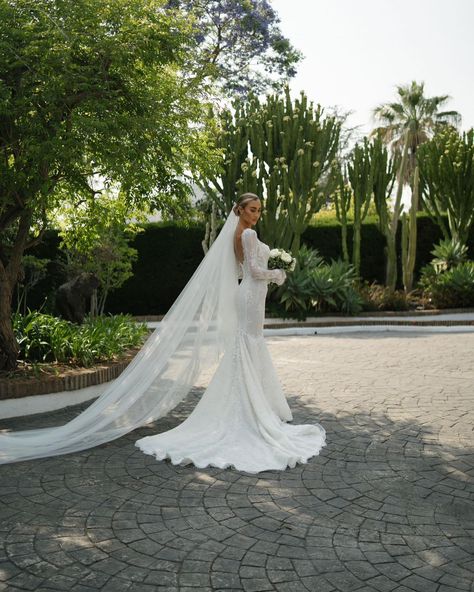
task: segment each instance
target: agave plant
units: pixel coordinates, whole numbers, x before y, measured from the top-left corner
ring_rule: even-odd
[[[309,271],[319,267],[324,264],[324,259],[317,250],[306,246],[307,245],[302,245],[298,252],[297,257],[297,268]]]
[[[296,269],[293,273],[289,274],[280,295],[280,304],[284,305],[285,312],[294,314],[297,318],[305,318],[307,313],[311,307],[311,278],[305,270]]]
[[[445,239],[440,241],[430,253],[434,255],[434,259],[430,263],[438,274],[457,266],[466,260],[467,254],[467,247],[457,239]]]
[[[290,313],[299,318],[305,318],[309,312],[314,311],[320,312],[329,310],[355,314],[362,309],[362,300],[354,287],[357,277],[354,266],[342,261],[333,261],[329,264],[325,262],[316,250],[302,246],[297,255],[297,266],[294,272],[288,275],[287,280],[283,286],[279,288],[278,295],[286,313]]]
[[[438,308],[453,308],[470,307],[474,306],[474,262],[470,261],[466,261],[437,276],[435,281],[430,285],[429,292],[433,304]]]
[[[314,307],[319,311],[330,310],[344,312],[350,314],[355,314],[361,310],[363,301],[354,288],[356,282],[358,277],[354,267],[346,262],[338,260],[315,269],[311,275],[312,280],[311,291],[311,295]]]

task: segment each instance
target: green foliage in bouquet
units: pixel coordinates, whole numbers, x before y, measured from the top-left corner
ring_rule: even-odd
[[[280,301],[286,315],[304,319],[310,312],[342,312],[348,314],[355,314],[361,310],[362,300],[354,287],[357,280],[357,275],[353,266],[340,260],[326,264],[316,251],[303,245],[297,255],[297,265],[294,272],[288,274],[285,284],[278,290]]]
[[[19,344],[20,350],[19,358],[33,363],[42,362],[51,362],[68,363],[81,366],[89,366],[98,361],[111,359],[129,348],[141,345],[148,329],[144,324],[136,323],[128,315],[123,315],[95,318],[87,318],[83,325],[77,325],[56,317],[31,310],[26,316],[18,313],[13,314],[13,325],[16,338]]]

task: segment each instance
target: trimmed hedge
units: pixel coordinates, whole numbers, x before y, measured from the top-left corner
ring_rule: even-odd
[[[106,302],[107,311],[113,313],[126,312],[136,315],[155,315],[164,314],[171,306],[199,264],[204,255],[201,244],[205,230],[203,226],[195,225],[187,227],[170,224],[147,224],[144,232],[137,235],[132,245],[138,252],[138,257],[133,267],[133,276],[120,288],[111,293]]]
[[[163,314],[168,310],[203,258],[201,242],[204,235],[204,227],[198,224],[187,226],[169,223],[150,223],[145,226],[145,231],[135,237],[133,245],[138,251],[138,258],[133,267],[133,276],[119,289],[110,294],[106,307],[109,313],[127,313],[137,315],[154,315]],[[363,279],[383,283],[385,274],[384,247],[384,238],[378,229],[375,218],[369,218],[362,226],[361,253],[361,275]],[[319,251],[326,260],[339,259],[341,252],[341,228],[338,222],[322,218],[321,222],[307,228],[302,238],[303,242]],[[430,252],[435,244],[442,238],[441,232],[426,214],[420,214],[418,218],[418,246],[415,279],[418,279],[419,270],[432,259]],[[54,311],[54,292],[64,279],[60,268],[55,262],[50,264],[50,274],[32,290],[27,304],[31,309],[39,308],[47,296],[47,304],[43,310]],[[52,232],[47,235],[44,242],[31,252],[38,257],[46,257],[54,261],[58,256],[58,236]],[[468,257],[474,260],[474,229],[472,229],[468,243]],[[348,226],[348,246],[351,250],[352,226]],[[398,240],[399,245],[401,231],[399,227]]]

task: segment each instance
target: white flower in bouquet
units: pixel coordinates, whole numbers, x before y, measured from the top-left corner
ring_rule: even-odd
[[[285,271],[294,271],[296,263],[296,259],[289,253],[281,249],[272,249],[269,254],[268,267],[270,269],[281,269]]]

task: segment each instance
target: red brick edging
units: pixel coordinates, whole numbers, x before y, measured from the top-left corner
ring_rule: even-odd
[[[71,391],[105,383],[119,376],[137,353],[135,348],[119,360],[110,362],[105,362],[90,368],[71,369],[60,375],[40,378],[26,378],[0,379],[0,400],[55,393],[65,391]]]

